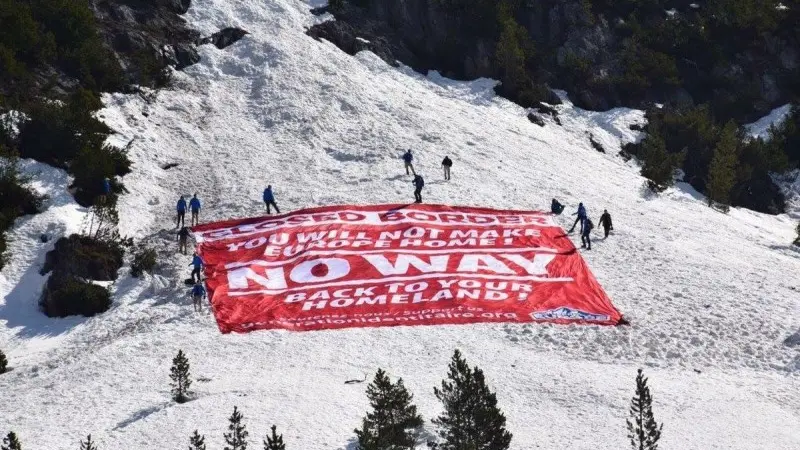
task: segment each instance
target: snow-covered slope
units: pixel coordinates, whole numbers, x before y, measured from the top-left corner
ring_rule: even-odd
[[[254,447],[275,422],[292,450],[352,449],[353,432],[367,408],[363,384],[344,384],[344,380],[369,377],[380,367],[405,380],[426,420],[441,411],[433,393],[455,348],[486,371],[514,434],[512,449],[617,449],[626,447],[625,417],[637,367],[645,367],[654,391],[656,418],[664,423],[663,449],[800,449],[800,353],[781,342],[800,327],[800,255],[788,246],[793,238],[793,220],[734,209],[727,216],[706,207],[702,197],[683,184],[658,197],[647,194],[636,167],[616,156],[620,142],[638,138],[627,126],[643,119],[640,112],[621,109],[598,114],[561,106],[563,127],[531,125],[523,109],[494,96],[490,79],[463,83],[389,67],[370,52],[350,57],[328,43],[311,40],[303,31],[317,20],[299,0],[240,1],[194,0],[186,19],[206,34],[224,26],[240,26],[252,34],[226,50],[203,47],[201,63],[175,75],[175,85],[149,105],[136,96],[108,95],[102,117],[117,131],[120,144],[136,138],[131,154],[136,170],[124,179],[130,193],[120,199],[121,231],[158,247],[164,264],[160,274],[137,281],[124,274],[116,285],[113,310],[93,319],[47,320],[36,312],[36,299],[44,279],[36,274],[48,245],[34,240],[49,226],[56,235],[76,230],[82,211],[64,199],[65,177],[57,172],[43,189],[55,194],[50,212],[22,221],[13,233],[13,260],[0,276],[0,347],[8,353],[14,371],[0,377],[0,432],[15,429],[28,449],[74,449],[80,437],[92,432],[102,449],[184,449],[193,429],[206,434],[210,448],[221,448],[225,420],[236,404],[245,414]],[[426,202],[538,210],[554,196],[572,206],[583,200],[594,219],[606,207],[614,217],[616,233],[583,255],[631,327],[485,325],[364,329],[301,333],[276,331],[220,335],[211,315],[193,313],[181,281],[188,275],[188,258],[175,254],[171,212],[178,195],[198,192],[205,205],[203,221],[260,214],[262,187],[272,183],[282,209],[338,203],[389,203],[410,200],[412,191],[398,156],[408,146],[416,150],[417,169],[426,175]],[[168,370],[178,348],[190,357],[197,400],[179,406],[169,401]],[[439,164],[446,153],[455,161],[451,183],[440,181]],[[588,132],[606,147],[605,155],[589,146]]]

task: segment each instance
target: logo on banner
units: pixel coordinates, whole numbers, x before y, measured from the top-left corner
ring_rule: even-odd
[[[584,323],[616,324],[621,317],[587,267],[580,254],[550,214],[525,211],[504,211],[481,208],[460,208],[432,205],[378,205],[374,206],[341,206],[314,208],[278,216],[261,217],[200,225],[193,228],[205,266],[206,282],[217,322],[222,332],[277,328],[296,330],[384,326],[549,321],[565,323]]]
[[[565,307],[561,307],[553,310],[537,312],[532,313],[531,316],[536,320],[549,320],[562,319],[569,320],[592,321],[599,321],[601,322],[609,320],[609,315],[594,314],[583,311],[572,309]]]

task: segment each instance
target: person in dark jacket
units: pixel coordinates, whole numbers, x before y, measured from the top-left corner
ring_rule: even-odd
[[[403,155],[403,159],[407,175],[409,175],[409,170],[415,175],[416,175],[412,162],[413,161],[413,157],[412,153],[410,149],[408,149]]]
[[[414,193],[415,199],[415,203],[422,203],[422,199],[421,192],[424,185],[424,178],[420,175],[415,175],[412,183],[415,187]]]
[[[188,227],[182,227],[178,233],[177,232],[179,247],[179,252],[185,255],[187,252],[188,242],[188,238],[190,234]]]
[[[450,175],[450,171],[453,163],[449,156],[445,156],[444,160],[442,161],[442,165],[444,172],[444,178],[445,180],[449,180],[451,179]]]
[[[200,256],[195,252],[193,256],[192,262],[188,265],[193,266],[193,269],[191,273],[192,281],[196,283],[201,281],[201,271],[203,267],[204,263]],[[196,280],[195,278],[196,275]]]
[[[576,224],[580,223],[580,232],[583,233],[584,226],[584,222],[587,218],[587,213],[583,203],[579,203],[578,209],[576,213],[573,213],[573,215],[577,215],[576,221],[573,224],[573,225],[569,231],[571,234],[574,230]]]
[[[201,209],[201,203],[197,196],[196,192],[190,201],[189,205],[191,212],[191,225],[193,226],[199,224],[199,213]]]
[[[180,228],[185,226],[185,214],[187,207],[187,203],[184,197],[185,196],[181,196],[177,203],[176,209],[177,211],[177,224],[176,228]]]
[[[591,245],[590,234],[594,227],[594,225],[591,220],[587,217],[584,221],[581,233],[582,248],[586,248],[587,250],[591,250]]]
[[[197,281],[192,288],[192,293],[193,305],[196,312],[202,312],[202,301],[205,296],[206,298],[206,291],[204,287],[200,281]]]
[[[553,198],[551,202],[551,212],[556,215],[560,215],[563,211],[565,207],[559,202],[554,198]]]
[[[265,189],[263,193],[263,200],[266,206],[267,214],[271,214],[270,206],[274,207],[277,214],[281,214],[275,200],[271,185],[268,185]]]
[[[608,237],[610,231],[613,230],[613,226],[611,217],[607,210],[605,210],[601,217],[599,221],[599,225],[604,229],[604,238]]]

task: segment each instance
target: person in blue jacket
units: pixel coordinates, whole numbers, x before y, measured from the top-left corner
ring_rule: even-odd
[[[200,281],[197,281],[192,288],[192,293],[193,305],[196,312],[202,312],[202,301],[205,296],[206,298],[206,290]]]
[[[591,245],[590,234],[594,227],[593,223],[587,216],[582,225],[581,234],[582,248],[586,248],[587,250],[591,250]]]
[[[180,196],[180,199],[178,200],[176,208],[177,212],[177,224],[176,228],[180,228],[185,226],[185,214],[187,207],[187,203],[184,196]]]
[[[108,199],[111,194],[112,190],[111,182],[109,178],[108,177],[104,177],[103,181],[102,192],[99,199],[101,203],[105,203]]]
[[[422,199],[421,192],[424,185],[424,180],[422,176],[415,174],[412,184],[415,186],[414,194],[415,198],[415,203],[422,203]]]
[[[571,234],[574,230],[576,224],[580,223],[580,231],[582,234],[584,227],[584,222],[587,218],[587,213],[583,203],[579,203],[578,209],[576,213],[573,213],[573,215],[577,215],[576,221],[573,224],[573,225],[569,231]]]
[[[191,226],[199,224],[199,213],[201,209],[201,203],[197,196],[196,192],[188,204],[191,210]]]
[[[268,185],[265,189],[263,193],[263,200],[266,206],[267,214],[271,214],[270,206],[274,207],[277,214],[281,214],[275,200],[271,185]]]
[[[409,175],[409,169],[415,176],[416,174],[412,163],[413,159],[413,156],[410,148],[403,155],[402,157],[404,162],[405,168],[407,175]]]
[[[201,270],[204,265],[204,263],[200,256],[195,252],[193,255],[192,261],[189,265],[194,267],[191,273],[192,281],[196,283],[201,281]],[[195,276],[197,277],[195,280]]]

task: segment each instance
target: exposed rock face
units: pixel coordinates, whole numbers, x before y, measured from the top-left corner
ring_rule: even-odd
[[[198,44],[202,45],[210,43],[214,45],[219,49],[223,49],[242,39],[245,35],[249,34],[247,31],[233,27],[227,27],[209,36],[198,40]]]
[[[90,5],[96,16],[101,32],[110,48],[114,51],[131,83],[140,82],[143,75],[141,66],[142,56],[147,56],[149,60],[162,67],[169,65],[182,69],[200,60],[194,45],[200,34],[189,28],[184,20],[178,14],[184,14],[190,6],[190,0],[91,0]]]

